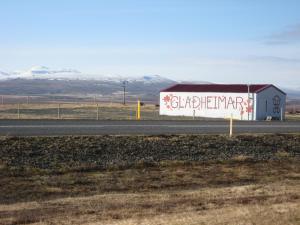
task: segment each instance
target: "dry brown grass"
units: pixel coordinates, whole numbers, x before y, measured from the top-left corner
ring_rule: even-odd
[[[298,113],[294,114],[286,114],[286,120],[291,121],[299,121],[300,119],[300,114]]]
[[[110,120],[132,120],[136,119],[137,104],[131,103],[126,104],[125,106],[119,103],[99,103],[99,119]],[[90,119],[94,120],[97,119],[97,103],[60,103],[60,119]],[[58,109],[58,103],[32,104],[28,104],[20,104],[20,119],[57,119]],[[173,120],[186,120],[193,119],[192,117],[174,116],[176,117],[159,116],[159,108],[152,104],[146,104],[141,107],[141,119],[150,120],[160,120],[164,119]],[[4,104],[0,106],[0,119],[18,119],[18,104]]]
[[[0,204],[0,224],[113,224],[118,225],[141,224],[179,225],[184,224],[207,225],[216,224],[222,225],[229,224],[288,224],[300,224],[300,167],[299,160],[289,160],[254,162],[244,157],[238,157],[232,161],[227,162],[195,163],[173,162],[162,162],[160,166],[150,167],[139,165],[135,168],[119,170],[89,171],[77,173],[73,172],[53,175],[38,173],[24,175],[18,174],[1,178],[1,184],[11,182],[7,187],[9,192],[15,192],[9,204]],[[32,191],[27,193],[32,196],[31,200],[24,201],[22,193],[28,190]],[[6,195],[5,191],[2,187],[1,195]]]
[[[137,104],[133,103],[129,103],[125,105],[118,103],[110,103],[107,102],[103,103],[98,103],[99,109],[99,119],[131,120],[136,118]],[[97,119],[97,103],[60,103],[61,119]],[[58,103],[32,104],[28,104],[24,103],[20,105],[20,119],[57,119]],[[159,116],[159,108],[152,104],[145,104],[141,109],[142,119],[153,120],[169,119],[176,120],[185,120],[194,119],[191,117],[185,117],[179,116],[175,117]],[[4,104],[0,106],[0,119],[18,119],[18,104]],[[300,114],[292,114],[286,113],[286,120],[291,121],[300,121]],[[208,118],[196,118],[205,120]]]
[[[60,109],[61,119],[97,119],[97,104],[91,103],[65,103],[57,104],[59,103],[51,103],[47,104],[20,104],[20,119],[57,119],[58,109],[60,104]],[[136,104],[132,104],[123,105],[119,103],[99,103],[99,119],[127,119],[125,120],[135,119],[136,115]],[[18,119],[18,104],[5,104],[0,106],[0,119]],[[158,108],[152,104],[148,104],[142,107],[142,119],[154,119],[165,118],[159,116]]]
[[[300,216],[299,185],[296,186],[292,184],[280,182],[266,185],[251,185],[221,188],[200,188],[193,190],[189,190],[166,192],[161,192],[126,194],[115,193],[77,198],[65,198],[49,201],[31,202],[9,205],[0,205],[0,214],[3,219],[1,220],[2,224],[20,224],[25,223],[48,224],[142,224],[244,224],[298,224],[300,220]]]

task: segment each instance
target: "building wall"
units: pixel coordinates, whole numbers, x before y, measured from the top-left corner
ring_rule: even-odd
[[[229,118],[232,114],[235,119],[248,120],[248,112],[249,114],[249,120],[255,119],[256,114],[253,110],[257,107],[253,107],[253,102],[252,98],[249,99],[247,93],[232,93],[190,92],[160,92],[160,115],[179,116],[192,116],[216,118]]]
[[[285,111],[286,95],[279,91],[275,88],[273,87],[269,87],[261,92],[257,93],[256,101],[256,105],[257,109],[256,112],[256,116],[257,120],[265,120],[267,116],[271,116],[275,118],[281,119],[281,113],[282,111],[282,116],[284,120]]]

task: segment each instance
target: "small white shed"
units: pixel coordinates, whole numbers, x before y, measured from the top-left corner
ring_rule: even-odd
[[[190,116],[216,118],[228,118],[231,116],[236,119],[243,120],[264,120],[268,118],[277,119],[279,120],[284,119],[285,111],[286,94],[283,91],[271,84],[255,84],[251,85],[243,84],[177,84],[165,89],[160,92],[160,115],[177,116]]]

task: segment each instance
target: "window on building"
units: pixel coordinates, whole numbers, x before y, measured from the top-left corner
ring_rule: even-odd
[[[268,106],[267,101],[266,99],[265,105],[266,113],[268,110]]]

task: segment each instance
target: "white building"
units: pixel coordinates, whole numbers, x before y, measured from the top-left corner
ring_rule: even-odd
[[[232,115],[234,119],[245,120],[264,120],[268,117],[272,117],[272,119],[284,119],[286,97],[285,93],[273,85],[267,84],[257,84],[253,85],[237,84],[176,84],[160,92],[160,115],[177,116],[191,116],[217,118],[228,118]]]

